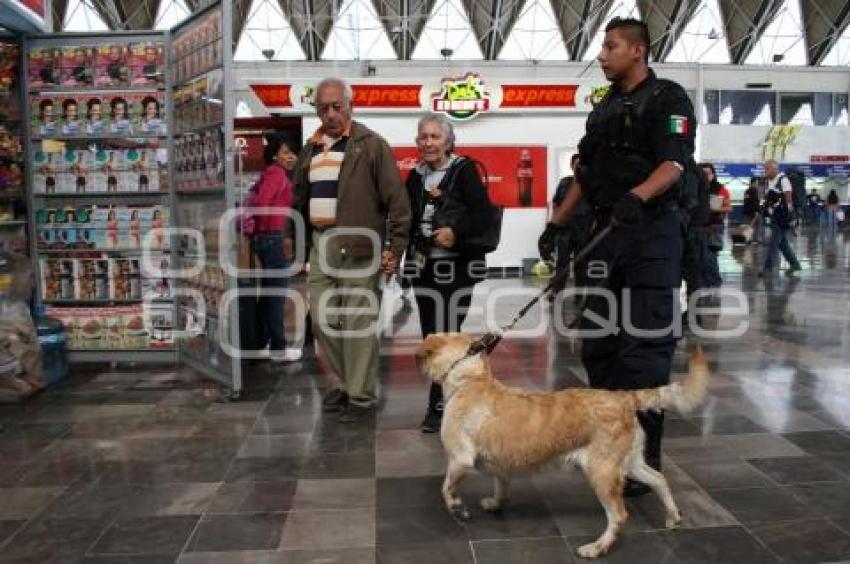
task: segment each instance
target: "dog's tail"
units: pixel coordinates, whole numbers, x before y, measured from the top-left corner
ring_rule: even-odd
[[[652,389],[634,391],[639,410],[653,409],[651,410],[673,409],[683,414],[689,413],[703,402],[707,394],[709,371],[702,347],[697,344],[689,359],[689,370],[688,375],[683,381]]]

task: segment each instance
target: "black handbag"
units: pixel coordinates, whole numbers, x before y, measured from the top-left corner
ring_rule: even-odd
[[[491,253],[498,247],[500,240],[504,208],[493,203],[489,195],[489,185],[487,171],[483,164],[478,161],[464,157],[461,161],[451,168],[448,178],[445,183],[447,200],[453,191],[454,185],[461,168],[470,164],[476,167],[484,185],[487,207],[476,211],[476,216],[468,219],[477,226],[468,235],[456,242],[455,249],[464,254],[475,255]],[[479,213],[482,217],[476,217]]]

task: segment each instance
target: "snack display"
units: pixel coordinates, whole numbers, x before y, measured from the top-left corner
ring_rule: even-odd
[[[69,348],[76,350],[109,350],[166,349],[174,348],[169,329],[172,324],[171,308],[152,306],[147,311],[142,304],[116,307],[48,307],[46,314],[63,322],[69,342]]]

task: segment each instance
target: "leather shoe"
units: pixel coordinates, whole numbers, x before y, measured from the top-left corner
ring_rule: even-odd
[[[322,402],[322,411],[326,413],[332,413],[342,411],[348,404],[348,396],[346,392],[336,388],[333,389],[324,396]]]
[[[350,403],[340,412],[339,421],[343,423],[353,423],[358,422],[370,416],[375,411],[373,407],[365,407]]]

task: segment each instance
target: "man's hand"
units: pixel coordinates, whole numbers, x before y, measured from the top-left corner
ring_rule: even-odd
[[[383,252],[381,260],[381,268],[386,277],[386,280],[389,281],[399,268],[399,258],[392,249],[388,249]]]
[[[623,225],[633,225],[640,222],[643,218],[644,212],[643,210],[644,202],[638,195],[630,191],[618,200],[614,205],[612,213],[613,220],[618,224]]]
[[[549,222],[538,240],[538,249],[541,259],[551,263],[554,257],[556,235],[562,226]]]
[[[450,227],[442,227],[435,230],[433,235],[435,244],[440,247],[448,249],[452,248],[455,243],[455,235],[453,229]]]
[[[294,244],[293,239],[289,238],[284,238],[282,247],[283,249],[283,254],[286,259],[291,261],[294,257]]]

